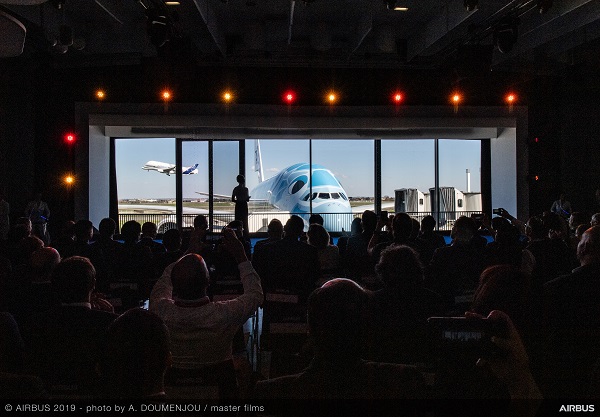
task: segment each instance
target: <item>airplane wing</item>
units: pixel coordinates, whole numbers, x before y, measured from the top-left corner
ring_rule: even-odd
[[[159,172],[164,173],[168,176],[172,173],[175,168],[175,165],[171,166],[172,167],[162,169],[158,169]]]
[[[213,193],[213,196],[218,198],[231,199],[231,196],[229,195],[225,195]],[[197,194],[209,197],[209,193],[203,192],[194,192]]]

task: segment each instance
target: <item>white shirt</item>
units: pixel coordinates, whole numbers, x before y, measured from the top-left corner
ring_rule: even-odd
[[[249,260],[238,265],[244,293],[234,299],[216,302],[209,302],[203,305],[195,307],[183,307],[175,304],[172,294],[172,285],[170,277],[174,263],[168,266],[153,288],[150,298],[149,309],[163,319],[170,332],[172,358],[174,368],[191,369],[198,368],[205,365],[224,361],[232,358],[232,340],[236,332],[256,310],[263,301],[263,293],[259,277]]]

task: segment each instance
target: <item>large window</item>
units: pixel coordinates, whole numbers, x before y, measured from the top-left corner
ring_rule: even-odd
[[[308,196],[308,177],[310,173],[309,165],[310,159],[308,140],[246,140],[246,180],[251,198],[249,208],[249,228],[251,233],[265,231],[268,224],[274,217],[285,223],[290,214],[298,214],[307,220],[310,212],[309,205],[303,198]],[[260,159],[257,151],[260,146]]]
[[[425,215],[430,214],[431,210],[430,197],[430,189],[435,188],[435,140],[382,140],[381,149],[381,166],[382,200],[381,204],[382,210],[393,212],[406,212],[420,220]]]
[[[312,212],[322,215],[327,229],[334,232],[349,231],[353,217],[353,212],[361,213],[365,209],[372,209],[374,204],[374,140],[321,140],[317,139],[312,141]]]
[[[148,139],[115,139],[115,159],[119,216],[119,228],[125,221],[135,220],[141,223],[151,221],[160,224],[167,215],[174,215],[176,206],[175,163],[175,138],[150,138]]]
[[[193,226],[193,218],[200,213],[208,216],[209,208],[209,172],[208,141],[183,141],[182,146],[182,164],[184,168],[182,172],[188,174],[182,174],[182,196],[183,226],[188,227]],[[196,169],[198,173],[194,173]]]
[[[482,207],[480,174],[481,158],[481,140],[447,140],[439,139],[439,165],[440,209],[439,222],[441,226],[450,227],[457,218],[462,215],[468,215],[481,212]]]

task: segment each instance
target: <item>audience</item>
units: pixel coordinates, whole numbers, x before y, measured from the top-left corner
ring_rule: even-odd
[[[317,252],[321,275],[324,277],[333,277],[339,275],[340,260],[339,249],[338,247],[330,243],[330,236],[326,229],[321,225],[317,223],[313,223],[309,227],[307,234],[308,238],[308,244],[317,248],[318,254]]]
[[[105,331],[117,316],[111,313],[92,309],[91,300],[95,284],[95,269],[87,258],[75,256],[62,261],[55,267],[51,277],[52,288],[60,303],[47,311],[34,315],[22,333],[29,353],[27,367],[33,374],[42,377],[50,393],[59,393],[70,396],[89,396],[97,393],[95,373],[95,365],[99,358],[101,342]]]

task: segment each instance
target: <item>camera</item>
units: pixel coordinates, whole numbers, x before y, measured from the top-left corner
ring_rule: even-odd
[[[506,323],[496,320],[490,320],[486,318],[458,317],[432,317],[427,320],[428,328],[428,334],[433,350],[433,354],[437,359],[450,360],[466,359],[470,361],[475,360],[480,357],[488,357],[504,354],[491,340],[492,336],[506,337],[507,332]]]

